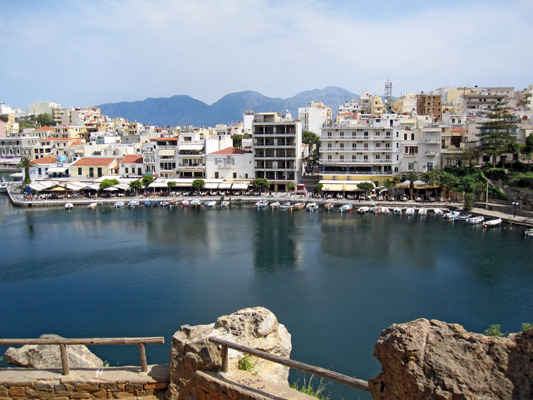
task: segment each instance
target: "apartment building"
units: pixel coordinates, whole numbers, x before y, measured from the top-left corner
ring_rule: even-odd
[[[119,170],[117,158],[101,157],[84,157],[71,164],[70,171],[70,176],[74,178],[90,178],[101,177],[105,175],[117,175]]]
[[[408,171],[427,172],[440,167],[441,133],[444,127],[433,122],[431,116],[401,116],[400,121],[401,130],[400,157],[400,172],[404,173]]]
[[[438,121],[442,119],[442,103],[441,96],[439,95],[426,94],[422,93],[422,94],[417,95],[417,114],[422,115],[431,116],[434,122]]]
[[[321,179],[328,182],[335,181],[353,186],[362,181],[372,181],[378,184],[384,180],[398,174],[400,170],[400,124],[397,114],[384,114],[380,116],[358,115],[358,119],[346,120],[339,124],[324,126],[321,132],[320,160],[322,164]]]
[[[173,178],[177,176],[177,163],[178,141],[178,137],[168,137],[166,138],[155,138],[144,144],[143,147],[142,152],[144,164],[144,173],[146,174],[157,175],[164,178]]]
[[[294,120],[288,116],[283,117],[278,113],[270,112],[268,113],[256,113],[254,117],[252,138],[253,142],[255,177],[268,179],[271,184],[271,190],[276,191],[287,191],[289,183],[297,184],[301,170],[302,156],[302,125],[300,121]]]
[[[302,131],[310,131],[318,135],[323,124],[327,123],[331,123],[332,119],[332,112],[331,108],[326,106],[321,102],[310,102],[307,107],[301,108],[298,109],[298,118],[302,124]]]
[[[39,142],[39,138],[35,136],[27,136],[25,137],[8,137],[0,138],[0,165],[13,168],[20,161],[22,157],[26,157],[33,158],[33,147]]]
[[[119,175],[126,177],[131,177],[140,178],[144,175],[143,160],[143,155],[127,155],[119,161]]]
[[[226,180],[239,179],[249,179],[250,181],[254,179],[254,160],[252,152],[232,147],[206,154],[206,179],[222,179]]]

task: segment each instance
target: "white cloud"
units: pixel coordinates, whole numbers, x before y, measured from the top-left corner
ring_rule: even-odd
[[[529,19],[533,6],[530,1],[456,3],[436,9],[426,5],[382,18],[368,8],[344,7],[340,3],[320,1],[214,0],[187,1],[165,0],[101,1],[89,2],[52,2],[48,8],[11,10],[0,20],[0,35],[4,38],[3,53],[11,55],[3,65],[5,82],[2,101],[23,107],[34,101],[45,100],[62,102],[66,105],[92,105],[101,103],[185,94],[210,103],[227,93],[244,90],[255,90],[269,96],[288,97],[300,91],[334,85],[358,92],[365,90],[381,93],[386,78],[393,79],[395,96],[409,91],[430,90],[440,86],[472,84],[524,86],[531,83],[530,67],[532,59],[529,39],[533,32]]]

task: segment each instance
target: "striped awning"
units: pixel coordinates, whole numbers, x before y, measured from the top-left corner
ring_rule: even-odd
[[[206,183],[204,187],[206,189],[217,189],[219,185],[218,183]]]
[[[250,184],[242,183],[235,183],[232,185],[232,189],[235,190],[244,190],[248,189],[249,185]]]
[[[224,190],[231,189],[232,185],[231,183],[221,183],[218,185],[218,189]]]

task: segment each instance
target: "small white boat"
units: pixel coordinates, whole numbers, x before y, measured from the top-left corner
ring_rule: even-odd
[[[190,202],[190,206],[195,207],[200,207],[202,204],[201,200],[196,199],[191,201]]]
[[[436,209],[433,209],[434,214],[437,215],[444,215],[444,211],[443,210],[439,208],[434,208]]]
[[[73,203],[68,202],[70,203],[65,203],[64,207],[65,207],[66,210],[71,210],[73,207]]]
[[[260,208],[264,208],[268,206],[269,204],[269,202],[265,200],[261,200],[255,203],[255,207]]]
[[[471,224],[479,224],[483,222],[484,221],[484,217],[482,216],[474,216],[476,217],[471,217],[466,220],[466,223]]]
[[[383,214],[390,214],[390,209],[387,207],[381,207],[380,213],[381,212]]]
[[[459,216],[455,217],[455,221],[465,221],[472,217],[472,214],[460,214]]]
[[[409,216],[414,216],[416,212],[415,208],[407,208],[406,211],[406,215]]]
[[[426,216],[427,214],[427,209],[425,208],[421,208],[418,210],[418,214],[422,216]]]
[[[381,208],[379,207],[372,207],[368,209],[370,213],[379,214],[381,212]]]
[[[531,229],[527,229],[525,232],[525,236],[528,237],[533,237],[533,228]]]
[[[494,227],[498,226],[502,223],[502,219],[500,218],[496,218],[496,219],[485,221],[483,225],[485,226],[483,227]]]
[[[225,200],[221,202],[220,207],[223,208],[228,208],[230,206],[230,202],[226,200]]]
[[[460,215],[460,212],[458,211],[451,211],[443,215],[443,218],[448,219],[454,220],[454,219]]]
[[[203,204],[208,208],[214,208],[216,205],[216,201],[210,200],[212,201],[207,201]]]
[[[365,206],[361,207],[356,211],[360,214],[366,214],[370,209],[369,207]]]
[[[393,209],[393,214],[396,215],[402,215],[402,209],[398,207],[397,207]]]
[[[97,203],[95,202],[90,203],[87,207],[93,209],[97,207]]]
[[[125,206],[125,203],[122,201],[118,201],[114,203],[114,207],[117,208],[121,208]]]
[[[167,201],[161,201],[159,205],[162,207],[166,207],[169,206],[170,203]]]
[[[280,205],[280,210],[290,210],[291,208],[291,204],[290,202],[286,202]]]
[[[181,204],[183,207],[188,207],[190,204],[189,200],[183,200],[182,199]]]
[[[307,211],[314,212],[312,211],[317,211],[319,207],[317,203],[313,202],[309,203],[306,206]]]
[[[324,206],[325,210],[330,211],[334,209],[334,203],[326,203]]]
[[[301,202],[296,202],[298,203],[293,204],[291,208],[291,210],[295,211],[304,209],[305,207],[305,203]]]
[[[345,204],[340,207],[339,210],[341,213],[346,212],[351,212],[354,208],[353,204],[351,203],[347,203],[349,204]]]
[[[132,208],[139,206],[139,201],[135,200],[133,200],[128,203],[128,205],[131,209]]]
[[[280,202],[277,201],[275,202],[270,203],[270,208],[273,209],[280,208],[281,205]]]

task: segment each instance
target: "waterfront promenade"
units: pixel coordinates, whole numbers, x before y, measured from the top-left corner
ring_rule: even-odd
[[[269,194],[238,196],[225,196],[224,200],[241,204],[254,204],[260,200],[264,200],[295,203],[302,202],[315,202],[320,205],[328,203],[334,203],[336,207],[348,203],[353,203],[356,208],[364,206],[385,206],[391,208],[398,207],[404,210],[410,207],[418,209],[423,207],[429,209],[440,208],[446,211],[451,210],[462,210],[463,204],[459,202],[437,202],[395,201],[355,200],[333,198],[329,199],[321,199],[303,195],[282,192]],[[33,199],[29,200],[22,194],[8,190],[8,194],[13,205],[23,207],[64,207],[65,203],[71,203],[76,207],[86,207],[95,202],[100,205],[112,205],[118,201],[128,202],[134,200],[139,201],[141,207],[145,201],[175,201],[179,203],[183,200],[222,201],[222,195],[212,196],[208,195],[202,196],[172,196],[146,195],[118,197],[96,196],[92,198]],[[500,218],[507,224],[533,228],[533,216],[526,216],[514,215],[491,209],[491,203],[488,203],[488,209],[476,207],[469,212],[475,215],[481,215],[487,218]]]

